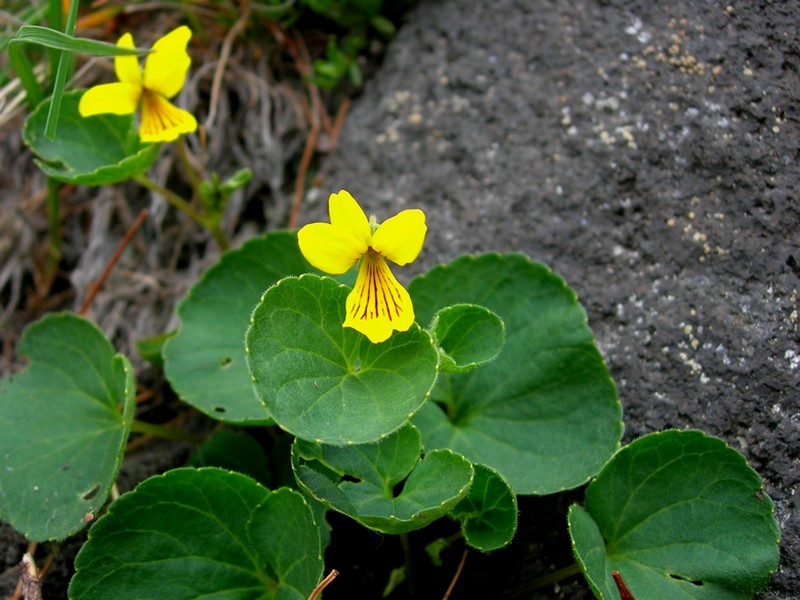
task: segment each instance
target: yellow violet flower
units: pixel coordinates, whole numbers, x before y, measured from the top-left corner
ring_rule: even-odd
[[[79,112],[83,117],[104,113],[133,114],[141,102],[140,138],[144,142],[167,142],[175,140],[182,134],[193,132],[197,129],[196,119],[188,112],[173,105],[169,100],[179,92],[184,83],[191,61],[186,48],[192,33],[188,27],[181,25],[155,42],[146,58],[143,71],[139,65],[138,58],[133,55],[115,57],[114,62],[118,82],[94,86],[84,93],[79,104]],[[127,32],[119,39],[117,46],[125,48],[135,48],[132,36]]]
[[[367,336],[372,343],[380,343],[389,338],[394,330],[407,331],[415,320],[411,298],[405,288],[396,280],[385,259],[388,259],[401,266],[414,261],[420,253],[427,230],[424,213],[417,209],[404,210],[380,224],[372,216],[369,220],[354,198],[343,190],[329,197],[330,223],[314,223],[304,226],[298,233],[299,246],[304,256],[315,267],[329,274],[342,274],[361,259],[355,286],[346,299],[346,316],[343,326],[353,328]]]

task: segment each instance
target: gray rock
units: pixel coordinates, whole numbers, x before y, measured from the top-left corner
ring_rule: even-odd
[[[578,0],[423,1],[391,44],[385,62],[348,115],[335,156],[324,165],[322,193],[308,199],[304,221],[325,219],[327,193],[347,188],[379,220],[409,206],[425,209],[430,231],[421,259],[401,275],[406,277],[464,253],[519,250],[552,266],[578,293],[619,389],[628,440],[664,428],[696,428],[721,438],[742,453],[763,478],[782,529],[781,566],[761,599],[790,599],[800,594],[800,513],[796,494],[800,477],[800,345],[797,296],[800,285],[800,214],[798,207],[798,14],[796,2],[712,3]],[[568,501],[535,499],[521,505],[523,523],[514,544],[497,558],[476,557],[458,587],[493,597],[533,597],[526,586],[534,577],[570,562],[565,526],[540,523],[542,511],[562,516]],[[574,579],[568,585],[539,591],[542,598],[591,598],[586,584]]]

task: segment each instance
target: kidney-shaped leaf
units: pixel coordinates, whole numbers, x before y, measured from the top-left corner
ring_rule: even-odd
[[[206,271],[179,306],[177,311],[181,321],[178,332],[165,343],[164,356],[166,375],[181,398],[215,419],[230,423],[253,424],[268,421],[268,414],[254,393],[244,354],[244,338],[252,311],[264,290],[283,277],[308,272],[311,268],[300,252],[295,234],[290,232],[273,232],[245,243],[241,248],[225,253],[219,262]]]
[[[498,358],[467,373],[442,374],[428,402],[413,420],[421,431],[424,448],[450,448],[474,462],[494,467],[518,494],[546,494],[578,486],[596,473],[617,448],[622,431],[621,410],[614,385],[586,321],[586,315],[572,290],[553,271],[519,254],[488,254],[476,257],[465,256],[414,279],[409,286],[419,322],[429,322],[440,308],[454,304],[469,303],[488,308],[505,322],[505,344]]]
[[[0,457],[3,467],[0,479],[0,519],[7,521],[33,541],[65,538],[83,528],[105,501],[119,468],[132,419],[135,391],[132,369],[127,359],[115,353],[110,343],[97,327],[80,317],[68,313],[46,316],[25,331],[17,349],[31,361],[26,370],[0,383]]]
[[[348,515],[370,528],[393,534],[403,533],[417,529],[448,513],[466,494],[473,476],[472,465],[462,457],[448,450],[435,450],[420,460],[420,439],[418,431],[412,425],[407,425],[376,443],[347,446],[329,446],[297,439],[293,447],[292,463],[298,482],[304,490],[331,508]]]
[[[460,304],[443,308],[436,315],[430,329],[435,341],[441,352],[440,371],[465,372],[493,360],[500,352],[504,343],[504,324],[498,316],[486,308],[468,304]]]
[[[284,488],[272,492],[243,474],[208,467],[200,469],[181,468],[144,481],[133,491],[120,497],[90,531],[88,540],[75,559],[76,573],[70,584],[69,597],[74,599],[111,598],[118,600],[145,598],[168,598],[172,600],[203,598],[221,598],[301,600],[308,597],[320,580],[323,567],[320,548],[320,534],[309,507],[300,493]]]
[[[415,324],[406,332],[396,333],[383,343],[373,344],[363,335],[342,325],[345,315],[345,298],[350,290],[330,278],[312,275],[288,277],[266,291],[253,313],[246,339],[247,358],[256,392],[275,421],[283,428],[300,438],[332,444],[344,444],[372,442],[402,426],[422,404],[432,388],[436,376],[437,352],[428,333]]]
[[[496,471],[484,465],[473,464],[475,476],[467,496],[452,510],[451,516],[461,521],[465,540],[471,546],[484,552],[492,551],[503,547],[510,543],[516,531],[517,525],[517,504],[516,497],[510,487]]]
[[[766,585],[770,573],[777,569],[779,530],[773,514],[773,504],[764,492],[760,478],[747,464],[743,456],[718,439],[696,431],[671,431],[643,436],[619,451],[586,490],[585,509],[575,504],[570,508],[569,521],[574,553],[597,597],[606,600],[617,600],[619,595],[611,573],[616,572],[634,597],[661,600],[691,599],[736,600],[751,597]]]
[[[77,109],[83,90],[63,94],[56,138],[52,140],[45,136],[45,128],[50,100],[41,103],[27,119],[23,131],[23,139],[39,159],[36,163],[47,175],[61,181],[83,185],[104,185],[125,180],[146,171],[158,156],[161,144],[142,144],[135,129],[133,115],[104,114],[87,117],[82,117]]]

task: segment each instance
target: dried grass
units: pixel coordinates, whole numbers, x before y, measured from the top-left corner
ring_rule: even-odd
[[[51,310],[77,310],[140,210],[147,207],[150,215],[91,304],[88,315],[108,336],[117,349],[135,360],[135,341],[177,327],[175,305],[202,273],[220,254],[208,234],[157,196],[132,183],[96,188],[71,188],[64,194],[62,210],[63,245],[60,272],[52,288],[42,279],[48,232],[45,202],[46,182],[19,138],[23,113],[15,86],[7,86],[7,91],[0,90],[0,163],[8,166],[0,171],[0,327],[5,347],[3,373],[7,374],[21,365],[11,363],[11,351],[25,325]],[[310,129],[307,90],[299,78],[276,83],[272,67],[280,59],[277,46],[266,30],[263,34],[246,36],[235,40],[220,72],[212,119],[208,119],[209,102],[224,40],[213,41],[201,52],[194,45],[193,68],[177,103],[196,114],[202,130],[186,138],[191,155],[208,173],[215,172],[224,179],[245,166],[253,170],[252,181],[233,195],[225,210],[223,229],[234,246],[268,228],[284,227],[290,210],[294,183],[292,169],[304,147]],[[173,149],[167,144],[148,176],[184,196],[190,194]],[[80,88],[113,78],[112,62],[106,59],[90,59],[79,69],[71,85]],[[157,28],[148,20],[146,32],[133,31],[136,42],[145,45],[175,25],[175,13],[158,12]]]

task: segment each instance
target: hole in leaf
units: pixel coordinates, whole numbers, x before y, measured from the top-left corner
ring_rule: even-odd
[[[231,365],[233,361],[234,360],[230,357],[224,357],[224,358],[220,360],[220,367],[225,368]]]
[[[96,497],[100,490],[101,486],[98,483],[82,495],[82,499],[89,501]]]
[[[360,479],[348,474],[345,474],[341,476],[340,481],[346,481],[354,483],[361,483],[361,479]]]
[[[695,580],[679,574],[674,573],[670,573],[670,577],[674,579],[686,582],[692,584],[696,586],[703,586],[704,582],[701,580]]]
[[[224,413],[226,412],[226,408],[218,406],[214,408],[214,411],[218,413]]]

